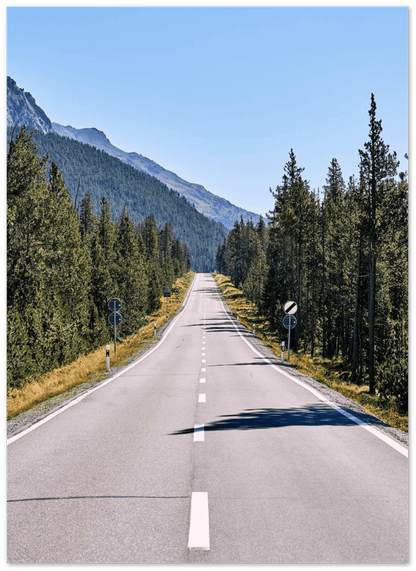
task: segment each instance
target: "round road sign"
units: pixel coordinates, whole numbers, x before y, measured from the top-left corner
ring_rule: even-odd
[[[115,313],[111,313],[108,317],[108,321],[110,325],[116,325],[116,326],[120,324],[123,318],[121,314],[117,312],[113,312]]]
[[[292,301],[289,301],[284,304],[284,310],[286,314],[291,315],[295,314],[297,311],[298,307],[296,303]]]
[[[286,329],[292,329],[296,327],[297,321],[295,317],[289,314],[284,317],[283,324]]]
[[[121,303],[120,299],[116,298],[112,298],[109,302],[108,305],[109,309],[114,312],[114,311],[118,311],[121,307]]]

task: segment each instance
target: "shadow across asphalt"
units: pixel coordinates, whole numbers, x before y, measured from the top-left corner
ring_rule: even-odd
[[[281,360],[277,359],[271,359],[267,358],[256,357],[254,361],[247,362],[233,363],[235,362],[222,364],[208,365],[213,368],[218,367],[223,367],[244,366],[270,366],[270,364],[278,365],[281,364]]]
[[[313,404],[298,408],[277,409],[273,408],[249,409],[235,415],[223,415],[217,420],[204,426],[204,431],[241,430],[249,430],[279,428],[291,426],[356,426],[356,422],[340,413],[331,407],[323,404]],[[352,414],[361,421],[365,423],[382,426],[387,426],[383,422],[372,416],[362,413],[353,412]],[[179,435],[193,433],[195,428],[186,428],[170,434],[173,435]]]

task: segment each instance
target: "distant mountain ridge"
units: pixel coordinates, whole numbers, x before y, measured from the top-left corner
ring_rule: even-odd
[[[94,147],[132,166],[136,169],[154,177],[186,198],[201,213],[210,219],[220,223],[229,229],[233,228],[235,221],[241,218],[246,222],[251,218],[256,224],[261,216],[255,213],[247,211],[232,204],[227,200],[217,196],[207,190],[201,185],[187,182],[174,173],[165,169],[153,161],[135,152],[125,152],[112,145],[104,133],[95,128],[89,128],[77,129],[71,126],[64,126],[50,121],[43,110],[39,107],[31,94],[18,87],[13,78],[7,77],[7,125],[24,124],[45,133],[53,131],[60,136],[69,138]]]

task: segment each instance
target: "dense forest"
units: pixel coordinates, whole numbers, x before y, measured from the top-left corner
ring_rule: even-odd
[[[399,172],[399,160],[382,139],[382,122],[376,118],[376,102],[372,94],[368,140],[359,152],[359,180],[352,177],[345,183],[338,161],[334,158],[329,165],[323,198],[310,189],[291,149],[281,182],[272,193],[275,200],[274,210],[268,214],[269,226],[262,220],[256,225],[238,221],[217,252],[217,271],[230,277],[236,286],[241,288],[283,336],[286,331],[282,324],[284,303],[292,299],[298,304],[297,325],[292,332],[293,348],[331,359],[340,360],[351,382],[369,385],[369,391],[397,404],[400,411],[407,411],[408,403],[408,187],[407,172]]]
[[[94,203],[88,192],[78,198],[77,207],[71,200],[61,172],[55,162],[50,163],[48,155],[40,156],[32,136],[23,128],[10,140],[7,158],[7,311],[8,391],[36,378],[42,373],[70,362],[109,341],[111,332],[108,322],[108,300],[117,296],[122,302],[123,321],[118,329],[120,336],[127,336],[137,331],[145,322],[145,315],[158,308],[163,290],[190,269],[191,261],[188,245],[175,236],[172,222],[168,221],[159,229],[154,216],[150,214],[137,224],[130,217],[130,213],[125,207],[116,223],[111,216],[111,205],[105,197],[100,200],[100,213],[95,213]]]
[[[45,134],[34,129],[32,139],[36,146],[40,157],[49,154],[50,160],[56,163],[60,169],[71,199],[79,213],[82,196],[87,192],[97,213],[100,209],[103,196],[109,204],[113,221],[119,221],[126,208],[132,221],[137,224],[142,223],[148,215],[153,215],[159,229],[167,223],[171,223],[178,238],[187,243],[191,258],[192,268],[196,271],[212,271],[215,266],[215,256],[218,245],[222,242],[228,231],[224,226],[207,218],[200,213],[185,199],[155,178],[132,167],[96,148],[50,132]],[[8,128],[8,142],[12,134],[12,129]]]

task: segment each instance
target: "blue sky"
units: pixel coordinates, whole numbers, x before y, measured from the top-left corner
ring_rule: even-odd
[[[403,155],[408,151],[408,7],[228,7],[66,7],[11,7],[7,8],[7,72],[21,87],[30,92],[52,121],[77,128],[95,127],[103,131],[114,145],[126,151],[136,151],[191,182],[202,184],[210,191],[246,209],[263,215],[273,207],[273,198],[268,189],[281,183],[284,166],[292,147],[312,189],[323,188],[331,159],[337,158],[346,181],[352,175],[358,175],[359,151],[367,140],[371,92],[375,94],[378,118],[382,120],[384,142],[398,153],[402,171],[409,168]]]

